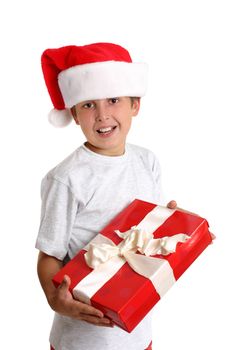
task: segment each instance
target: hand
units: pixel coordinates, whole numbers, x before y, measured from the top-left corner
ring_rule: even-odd
[[[113,327],[113,323],[108,318],[104,317],[104,314],[99,310],[91,306],[74,299],[70,291],[69,292],[69,288],[71,281],[69,276],[65,275],[63,280],[60,286],[55,290],[54,295],[50,298],[49,303],[52,309],[58,313],[62,315],[85,321],[94,325],[110,327]]]
[[[174,200],[172,200],[168,202],[167,207],[167,208],[172,209],[176,209],[183,212],[191,214],[196,216],[200,216],[198,214],[188,211],[178,207],[177,204],[178,203]]]
[[[167,208],[172,209],[177,209],[177,202],[174,200],[172,200],[167,203]]]
[[[176,209],[186,213],[188,213],[193,215],[200,216],[194,213],[189,211],[188,211],[178,207],[177,204],[178,203],[174,200],[172,200],[168,202],[167,207],[167,208],[172,209]],[[216,239],[216,236],[212,233],[210,231],[210,233],[212,240]]]

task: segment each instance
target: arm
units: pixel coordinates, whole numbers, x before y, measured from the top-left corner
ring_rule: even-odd
[[[74,299],[72,295],[69,290],[70,282],[70,278],[67,276],[65,276],[63,281],[59,287],[57,288],[53,285],[52,278],[62,267],[62,262],[54,257],[48,255],[40,251],[38,258],[38,262],[37,269],[40,282],[46,296],[48,303],[53,310],[61,315],[68,316],[73,318],[82,320],[95,325],[102,326],[113,327],[112,322],[107,318],[105,318],[102,312],[89,305],[87,305]]]

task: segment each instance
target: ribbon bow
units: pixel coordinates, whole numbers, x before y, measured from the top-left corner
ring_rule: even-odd
[[[166,292],[176,281],[173,271],[168,260],[160,257],[154,257],[155,254],[166,255],[175,252],[177,243],[186,241],[189,237],[188,235],[181,233],[168,237],[154,239],[153,234],[167,219],[173,215],[175,211],[162,206],[157,206],[152,210],[136,225],[126,232],[115,231],[123,240],[117,245],[112,242],[109,238],[101,234],[96,235],[92,241],[84,248],[87,252],[85,254],[85,258],[87,265],[94,269],[78,283],[73,290],[74,295],[80,300],[91,304],[91,299],[95,293],[109,281],[124,265],[127,261],[132,270],[150,280],[159,296],[162,297]]]
[[[161,260],[164,261],[164,259],[154,258],[149,257],[157,254],[166,255],[175,252],[177,243],[180,242],[185,242],[189,237],[188,235],[181,233],[171,236],[172,237],[167,236],[162,238],[154,239],[152,233],[149,233],[142,229],[137,228],[137,226],[133,226],[131,229],[123,233],[118,230],[114,231],[124,240],[119,245],[115,245],[111,240],[103,236],[105,243],[89,243],[88,250],[85,254],[85,260],[89,267],[95,269],[116,256],[122,257],[131,267],[134,271],[146,277],[150,278],[158,269],[158,265],[161,266]],[[138,252],[142,254],[135,254]]]

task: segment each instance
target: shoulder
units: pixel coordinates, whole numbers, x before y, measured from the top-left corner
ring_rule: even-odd
[[[82,151],[82,146],[78,148],[63,160],[56,166],[49,171],[46,175],[45,178],[50,180],[54,180],[68,186],[70,185],[71,178],[75,177],[81,165],[84,161],[84,155]]]
[[[153,165],[157,164],[159,165],[159,161],[157,157],[154,153],[154,152],[148,149],[137,145],[131,144],[127,144],[128,149],[132,157],[140,158],[141,159],[145,161],[143,162],[148,162],[151,166],[155,166]]]

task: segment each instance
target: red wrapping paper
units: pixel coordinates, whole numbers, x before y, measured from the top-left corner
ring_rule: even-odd
[[[156,303],[160,300],[160,296],[150,280],[134,272],[126,262],[110,280],[109,280],[91,297],[91,305],[100,310],[117,325],[128,332],[131,332],[146,315]],[[170,254],[166,256],[160,255],[154,256],[167,260],[173,270],[176,281],[192,263],[212,241],[211,235],[208,229],[208,223],[205,219],[195,215],[176,210],[174,214],[165,221],[154,233],[154,238],[160,238],[166,236],[171,236],[181,232],[191,236],[186,242],[177,244],[176,252]],[[110,222],[101,232],[102,235],[106,236],[116,244],[120,244],[121,238],[113,231],[117,230],[124,232],[128,230],[133,226],[138,225],[142,220],[157,205],[136,199]],[[53,279],[55,286],[59,286],[62,281],[65,274],[71,278],[71,284],[70,288],[71,294],[73,289],[85,276],[89,274],[92,270],[86,263],[84,258],[85,250],[81,250],[78,254],[57,273]]]

